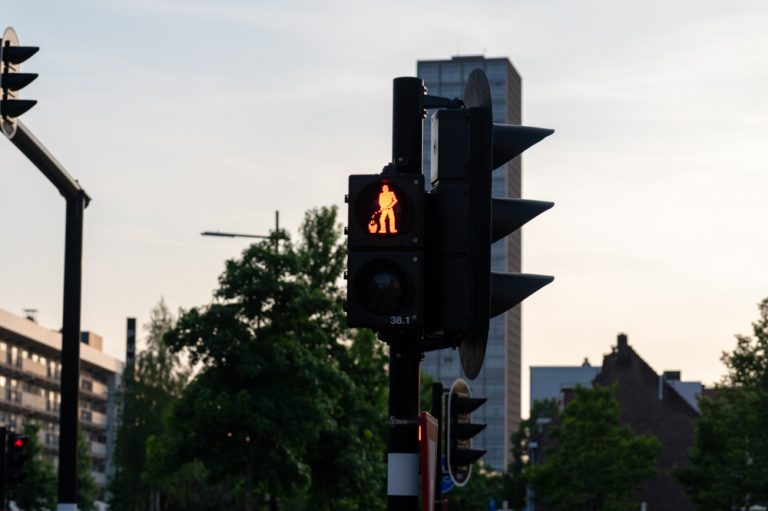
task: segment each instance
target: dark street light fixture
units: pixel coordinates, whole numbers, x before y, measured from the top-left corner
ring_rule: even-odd
[[[233,238],[251,238],[266,239],[270,239],[270,236],[264,235],[248,234],[232,233],[217,231],[205,231],[201,232],[202,237],[203,236],[226,237]],[[279,229],[279,211],[275,211],[275,230],[278,231]]]
[[[205,231],[200,234],[203,236],[229,237],[233,238],[237,237],[244,238],[251,238],[268,239],[269,236],[249,234],[230,233],[217,231]]]

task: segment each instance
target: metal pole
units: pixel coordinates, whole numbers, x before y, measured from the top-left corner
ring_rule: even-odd
[[[270,236],[248,234],[230,233],[226,232],[214,231],[205,231],[201,232],[201,236],[209,236],[224,237],[237,238],[235,237],[244,238],[251,238],[268,239]]]
[[[276,236],[278,232],[280,228],[279,223],[280,225],[279,218],[279,210],[275,210],[275,232]],[[275,255],[279,254],[279,239],[275,238]]]
[[[419,366],[421,355],[417,348],[417,342],[421,337],[421,332],[387,332],[383,337],[389,344],[389,379],[388,460],[387,499],[389,511],[419,511],[419,453],[418,430],[420,406]],[[393,107],[392,166],[388,167],[387,172],[418,174],[422,172],[422,145],[424,110],[422,102],[426,91],[420,78],[402,77],[393,80]]]
[[[126,325],[127,326],[126,345],[126,367],[130,367],[134,362],[135,358],[136,336],[136,317],[128,317]]]
[[[393,129],[392,162],[398,172],[415,173],[421,173],[422,161],[423,121],[425,114],[424,106],[425,88],[423,82],[420,78],[406,77],[394,78],[393,91]]]
[[[68,201],[84,195],[86,208],[90,199],[80,185],[78,181],[71,177],[67,171],[21,121],[17,121],[17,129],[11,141],[54,185]]]
[[[58,477],[58,502],[57,511],[76,511],[77,487],[76,483],[79,374],[80,322],[81,300],[83,213],[90,200],[86,192],[24,124],[17,120],[15,133],[9,137],[12,142],[51,182],[66,199],[66,218],[62,341],[61,364],[62,364]]]
[[[441,487],[443,475],[442,468],[442,450],[444,425],[443,410],[443,384],[439,382],[432,383],[432,415],[438,420],[438,438],[436,452],[435,491],[435,498],[434,511],[440,511],[442,496],[442,487]]]
[[[419,368],[420,354],[415,347],[415,339],[400,335],[400,339],[390,341],[389,370],[388,475],[388,511],[419,511],[419,454],[418,431],[419,399]]]
[[[61,362],[61,391],[58,478],[58,502],[57,511],[76,511],[77,491],[77,448],[80,330],[82,263],[83,215],[90,198],[80,185],[63,167],[22,122],[17,121],[17,128],[11,140],[24,155],[44,174],[66,199],[66,217],[63,314]]]
[[[67,200],[66,213],[64,292],[64,306],[61,360],[62,365],[61,378],[60,431],[59,440],[58,491],[58,502],[57,511],[77,511],[77,462],[80,335],[81,292],[83,221],[85,199],[82,195],[74,200]]]

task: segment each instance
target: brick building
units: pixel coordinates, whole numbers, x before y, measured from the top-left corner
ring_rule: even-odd
[[[705,390],[699,382],[683,382],[680,378],[680,371],[668,371],[658,374],[650,366],[629,344],[626,334],[618,334],[617,345],[604,357],[602,367],[593,380],[593,385],[615,385],[621,423],[628,425],[636,435],[654,435],[663,445],[656,462],[657,475],[647,481],[636,501],[646,504],[642,509],[649,511],[665,510],[674,511],[696,510],[694,506],[670,472],[673,467],[687,463],[687,454],[694,441],[694,422],[700,415],[696,399]],[[544,431],[533,445],[532,460],[543,461],[544,450],[550,442],[546,432],[548,421],[541,421]],[[567,402],[570,393],[564,388],[562,401]],[[535,509],[531,502],[530,510]]]

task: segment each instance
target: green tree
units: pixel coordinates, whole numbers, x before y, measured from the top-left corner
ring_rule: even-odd
[[[384,369],[387,359],[381,342],[368,330],[357,330],[348,352],[339,358],[340,368],[350,379],[353,384],[338,396],[338,404],[331,423],[308,449],[307,462],[311,470],[311,487],[308,493],[310,505],[308,509],[320,511],[385,509],[386,477],[385,453],[386,449],[387,393],[388,380]]]
[[[712,396],[700,399],[701,419],[697,422],[694,445],[689,456],[689,465],[678,468],[675,473],[694,503],[703,511],[726,509],[746,510],[768,501],[768,395],[768,298],[759,303],[760,318],[753,323],[753,336],[736,335],[737,344],[732,352],[723,352],[722,359],[729,371]]]
[[[559,415],[559,406],[555,399],[535,400],[531,407],[530,417],[522,421],[518,429],[511,437],[512,449],[512,461],[503,477],[504,498],[512,509],[517,511],[525,509],[528,482],[524,475],[525,468],[529,466],[528,454],[529,450],[529,444],[539,433],[538,420],[545,418],[556,420]]]
[[[591,389],[576,387],[574,399],[568,403],[557,422],[550,431],[556,445],[546,450],[546,458],[540,463],[525,470],[525,475],[532,485],[537,499],[558,510],[597,510],[606,511],[636,509],[638,505],[631,500],[644,480],[654,474],[654,462],[661,449],[661,444],[655,437],[634,435],[628,428],[619,424],[619,407],[614,395],[614,387],[596,387]]]
[[[448,502],[450,511],[486,511],[490,500],[496,501],[497,507],[501,507],[503,487],[503,477],[500,472],[489,470],[479,461],[473,465],[470,480],[462,487],[457,487],[442,496]]]
[[[29,457],[24,466],[24,479],[18,487],[9,491],[9,499],[14,501],[17,507],[25,511],[50,511],[56,507],[57,479],[52,463],[44,457],[43,448],[38,437],[40,430],[39,425],[27,422],[22,430],[29,438],[25,451]]]
[[[239,479],[244,509],[252,509],[254,496],[268,493],[274,496],[307,494],[314,509],[381,509],[384,473],[384,429],[386,422],[386,389],[385,358],[381,346],[368,331],[349,332],[345,327],[342,293],[338,283],[346,260],[334,209],[324,208],[308,212],[301,227],[299,241],[294,245],[285,231],[272,232],[269,240],[248,247],[239,259],[228,261],[211,304],[187,310],[165,340],[174,351],[188,353],[191,362],[202,367],[174,407],[170,420],[169,436],[165,439],[165,464],[202,460],[212,480]]]
[[[173,353],[163,342],[163,335],[174,326],[176,320],[163,299],[150,311],[150,320],[144,327],[147,334],[145,348],[137,353],[135,360],[126,369],[119,399],[122,409],[115,449],[115,474],[110,483],[111,509],[132,511],[145,510],[152,501],[156,501],[161,490],[174,491],[174,487],[161,486],[162,480],[145,476],[150,469],[147,464],[147,440],[154,435],[160,435],[165,431],[164,416],[169,412],[171,404],[178,398],[188,379],[188,374],[177,354]]]
[[[92,475],[92,460],[90,454],[90,445],[86,440],[82,430],[78,429],[77,464],[77,509],[83,511],[92,511],[96,509],[95,502],[99,495],[99,489]]]

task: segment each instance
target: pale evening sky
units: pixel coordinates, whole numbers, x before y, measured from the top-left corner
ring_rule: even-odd
[[[524,230],[523,266],[526,271],[556,275],[555,282],[526,301],[523,310],[523,368],[526,385],[529,365],[578,365],[586,355],[597,365],[621,330],[655,370],[682,369],[683,379],[717,380],[724,371],[718,355],[733,346],[734,333],[749,333],[758,301],[768,295],[768,200],[768,155],[768,4],[762,0],[707,0],[623,2],[587,0],[431,2],[117,0],[21,1],[0,0],[0,25],[15,27],[23,44],[40,46],[42,51],[22,67],[41,76],[22,93],[40,103],[22,119],[94,198],[85,215],[83,327],[105,335],[105,351],[123,359],[126,316],[137,316],[141,324],[162,295],[173,309],[208,303],[225,259],[237,256],[249,241],[200,237],[202,229],[266,234],[280,209],[282,224],[294,231],[307,207],[338,204],[343,217],[347,174],[378,172],[390,156],[391,79],[415,74],[416,60],[475,54],[509,57],[522,76],[524,123],[556,129],[556,134],[524,154],[523,196],[557,203]],[[64,200],[8,140],[0,140],[0,307],[20,315],[23,308],[38,308],[41,324],[57,329],[61,322]]]

